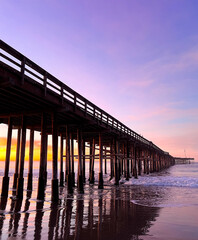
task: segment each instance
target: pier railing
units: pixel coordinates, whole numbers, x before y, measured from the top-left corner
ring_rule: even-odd
[[[5,64],[11,68],[11,69],[16,71],[21,74],[21,78],[22,84],[29,79],[34,81],[42,86],[44,90],[45,96],[49,90],[55,94],[59,95],[62,100],[62,102],[67,101],[71,103],[76,107],[82,110],[86,114],[92,116],[96,120],[101,122],[123,134],[131,138],[136,141],[140,142],[158,151],[166,153],[150,141],[146,139],[126,126],[118,120],[100,108],[95,105],[62,82],[53,76],[42,68],[20,53],[11,47],[1,40],[0,41],[0,65]]]

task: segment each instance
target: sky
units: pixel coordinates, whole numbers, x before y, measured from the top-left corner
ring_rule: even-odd
[[[198,161],[198,53],[198,0],[192,0],[63,0],[44,0],[40,1],[34,0],[0,0],[0,38],[79,93],[144,137],[150,140],[162,149],[174,156],[183,157],[193,157]],[[5,126],[1,125],[0,130],[1,143],[3,143],[7,131]]]

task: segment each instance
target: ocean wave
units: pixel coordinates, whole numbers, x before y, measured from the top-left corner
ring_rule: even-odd
[[[173,187],[181,187],[194,188],[198,188],[198,178],[194,177],[182,177],[164,176],[141,176],[137,179],[129,179],[131,180],[124,183],[126,185],[137,185],[152,186],[156,186]]]

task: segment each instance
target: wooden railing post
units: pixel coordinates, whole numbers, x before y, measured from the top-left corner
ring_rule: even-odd
[[[47,72],[45,72],[43,81],[44,91],[44,95],[46,98],[47,90]]]
[[[23,85],[24,84],[24,80],[25,68],[25,62],[26,60],[24,56],[21,62],[21,84]]]

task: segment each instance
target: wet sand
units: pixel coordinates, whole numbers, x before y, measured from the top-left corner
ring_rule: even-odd
[[[60,198],[59,202],[55,204],[51,202],[51,174],[49,168],[48,181],[45,193],[45,201],[37,201],[38,169],[35,162],[35,166],[33,191],[24,191],[24,197],[22,201],[16,200],[13,196],[16,192],[10,187],[9,198],[0,200],[0,239],[95,239],[107,240],[119,239],[123,240],[127,239],[164,240],[193,240],[198,239],[198,188],[186,187],[145,186],[146,180],[148,184],[158,176],[164,178],[167,182],[167,176],[171,177],[172,181],[177,182],[179,179],[174,177],[190,173],[174,167],[166,172],[148,176],[147,179],[143,176],[138,179],[140,185],[123,184],[117,187],[108,181],[110,175],[106,175],[104,179],[105,185],[103,190],[99,190],[97,184],[97,178],[95,185],[89,185],[87,180],[84,194],[78,194],[76,188],[72,195],[67,194],[66,188],[60,188]],[[10,184],[12,186],[14,166],[11,163]],[[195,171],[189,170],[192,176],[197,176],[197,167]],[[25,179],[24,186],[27,186],[27,174],[25,174]],[[4,172],[0,170],[0,175]],[[0,177],[0,187],[2,178]],[[134,178],[131,183],[135,183]]]
[[[143,206],[132,202],[141,195],[147,200],[149,193],[152,198],[155,198],[156,191],[152,193],[151,189],[144,191],[143,187],[125,186],[116,187],[114,186],[105,186],[104,190],[98,190],[97,184],[93,186],[85,185],[85,195],[78,194],[76,191],[73,195],[68,195],[64,188],[61,189],[60,200],[58,204],[54,204],[49,201],[37,201],[34,197],[30,196],[31,192],[27,192],[29,195],[27,199],[25,195],[23,201],[18,201],[14,199],[8,198],[7,202],[1,199],[1,205],[0,228],[1,239],[103,239],[123,239],[175,239],[186,239],[198,239],[198,231],[197,227],[198,221],[198,207],[163,207],[165,208]]]

